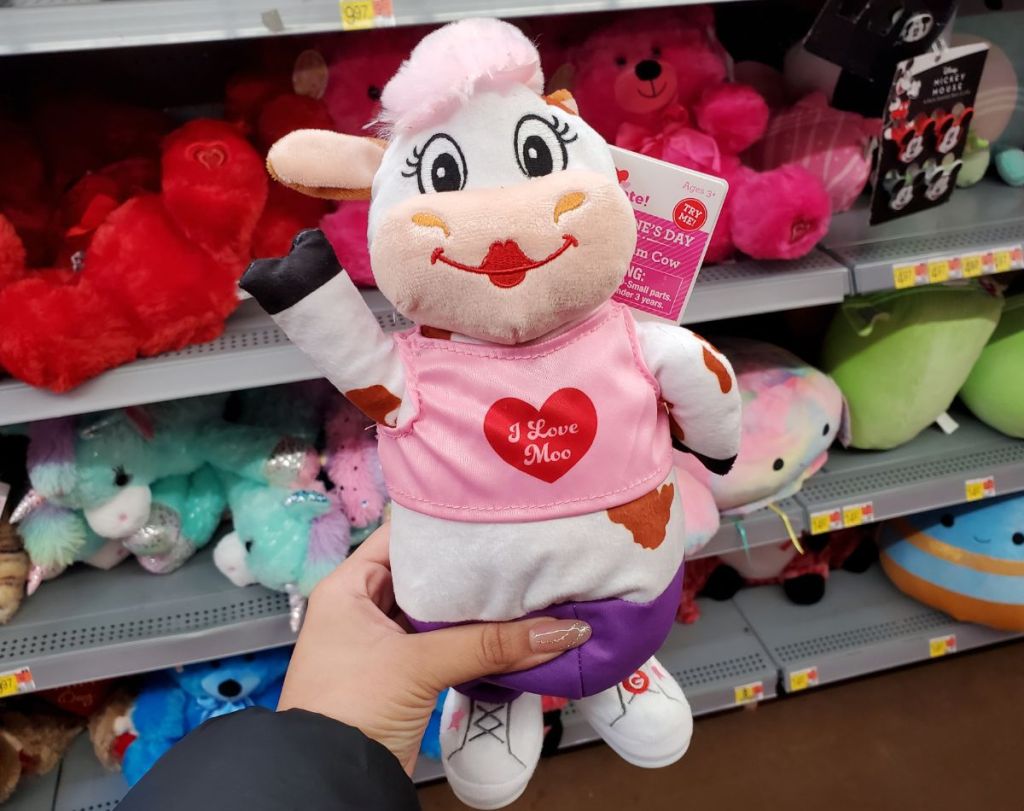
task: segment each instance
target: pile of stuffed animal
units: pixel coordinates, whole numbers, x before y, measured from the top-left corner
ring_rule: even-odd
[[[28,435],[27,470],[30,488],[7,515],[6,534],[24,543],[9,553],[20,557],[0,563],[17,568],[29,595],[77,562],[107,570],[132,555],[145,570],[158,574],[173,572],[212,540],[225,515],[231,515],[234,529],[219,539],[212,557],[225,576],[241,587],[255,582],[293,595],[297,613],[315,584],[345,558],[351,543],[361,541],[383,518],[386,496],[369,421],[320,381],[247,391],[236,396],[215,395],[28,424],[23,430]],[[0,615],[9,619],[22,597],[22,587],[13,582],[0,596]],[[323,455],[315,447],[322,432],[326,438]]]

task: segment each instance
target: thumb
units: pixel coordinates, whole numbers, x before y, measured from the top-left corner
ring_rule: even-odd
[[[566,651],[583,645],[591,636],[591,626],[584,621],[567,619],[535,618],[513,622],[475,623],[412,635],[407,640],[418,648],[416,659],[420,664],[420,672],[432,682],[430,686],[439,690],[490,675],[527,669],[549,661]]]

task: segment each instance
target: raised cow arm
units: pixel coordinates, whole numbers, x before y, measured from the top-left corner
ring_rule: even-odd
[[[648,367],[660,385],[662,397],[669,411],[674,443],[680,450],[691,453],[711,472],[722,476],[729,471],[739,450],[741,430],[741,400],[735,376],[728,360],[703,339],[687,329],[657,322],[641,322],[636,325],[639,342]]]
[[[340,266],[326,237],[317,229],[298,233],[288,256],[277,259],[263,259],[253,262],[241,280],[241,286],[251,294],[296,345],[307,355],[328,380],[369,417],[379,423],[395,425],[405,389],[404,369],[392,338],[384,334],[356,287]]]

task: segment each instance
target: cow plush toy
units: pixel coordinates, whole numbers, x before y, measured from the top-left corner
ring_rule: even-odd
[[[692,333],[668,323],[635,323],[628,308],[609,300],[623,278],[635,248],[635,219],[604,140],[580,118],[567,92],[544,97],[538,52],[517,28],[493,19],[470,19],[429,33],[382,92],[381,139],[303,130],[284,137],[268,153],[269,172],[282,183],[307,193],[340,199],[371,197],[368,233],[372,266],[381,290],[417,327],[394,338],[383,333],[319,231],[299,233],[288,258],[254,262],[242,283],[333,384],[378,424],[380,460],[393,503],[390,550],[396,600],[418,630],[477,620],[500,621],[540,615],[564,620],[564,633],[582,643],[573,651],[532,669],[458,686],[444,702],[441,743],[447,777],[460,799],[478,808],[497,808],[514,800],[525,788],[542,750],[542,694],[571,697],[595,730],[628,761],[648,768],[671,764],[686,752],[692,728],[689,706],[672,676],[652,657],[670,630],[682,578],[683,514],[673,464],[670,427],[686,449],[716,472],[727,472],[738,450],[740,400],[733,371],[719,353]]]

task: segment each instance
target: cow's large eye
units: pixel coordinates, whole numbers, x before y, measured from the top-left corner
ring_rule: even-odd
[[[514,144],[517,162],[522,172],[528,177],[540,177],[566,168],[568,160],[566,145],[575,140],[576,136],[570,135],[568,124],[562,124],[555,116],[548,120],[532,114],[523,117],[517,124],[514,135]]]
[[[405,161],[410,170],[402,173],[405,177],[415,176],[421,193],[457,191],[465,187],[467,175],[467,168],[464,155],[457,142],[445,133],[437,133],[430,138],[420,150],[414,150],[413,158]]]

